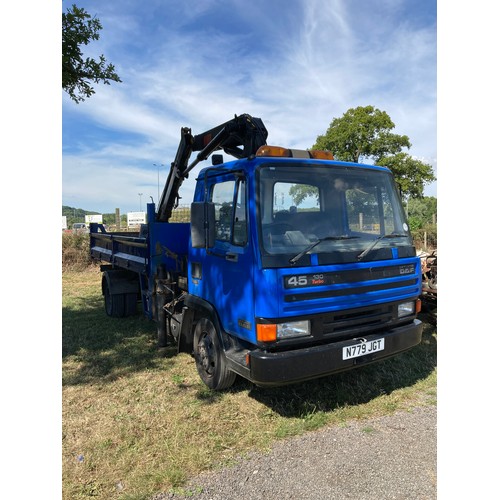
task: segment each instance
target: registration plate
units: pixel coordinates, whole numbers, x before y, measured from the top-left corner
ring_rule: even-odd
[[[385,345],[384,342],[384,338],[379,339],[367,341],[363,339],[358,343],[354,345],[343,347],[343,355],[342,359],[345,360],[354,358],[365,355],[384,350]]]

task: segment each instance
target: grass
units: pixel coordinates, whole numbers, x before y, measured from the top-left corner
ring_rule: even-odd
[[[228,392],[212,393],[198,378],[193,359],[187,354],[176,355],[172,347],[161,353],[156,349],[155,326],[141,315],[122,319],[108,318],[104,312],[99,269],[93,267],[83,271],[66,271],[63,275],[63,344],[63,385],[62,389],[63,425],[62,449],[63,459],[63,499],[146,499],[158,492],[174,488],[181,489],[186,479],[200,472],[232,463],[236,458],[252,450],[268,450],[274,441],[331,425],[343,425],[353,419],[359,420],[436,403],[436,352],[437,334],[434,326],[426,325],[422,344],[406,353],[386,361],[329,377],[287,387],[263,389],[239,379]]]

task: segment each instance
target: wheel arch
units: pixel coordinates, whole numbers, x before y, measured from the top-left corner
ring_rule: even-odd
[[[219,340],[224,351],[229,347],[229,336],[223,329],[216,308],[209,302],[194,295],[188,294],[184,300],[184,305],[188,307],[192,312],[192,320],[190,321],[190,325],[183,326],[181,334],[181,339],[179,343],[179,352],[189,352],[192,348],[195,328],[198,321],[202,318],[207,318],[212,322],[216,330]]]
[[[140,293],[140,288],[139,277],[137,273],[130,271],[117,269],[115,270],[107,270],[103,272],[101,283],[101,291],[104,296],[106,286],[107,286],[110,294],[115,295],[115,294]]]
[[[236,379],[237,373],[231,369],[228,363],[223,345],[220,339],[220,333],[212,320],[207,316],[202,316],[196,324],[194,331],[194,346],[193,353],[198,373],[202,381],[212,390],[225,390],[232,386]]]

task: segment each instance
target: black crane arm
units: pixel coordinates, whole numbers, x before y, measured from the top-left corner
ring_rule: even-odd
[[[261,119],[253,117],[247,114],[243,114],[234,118],[227,122],[194,137],[194,151],[202,151],[198,156],[204,155],[204,148],[210,145],[210,150],[203,159],[217,149],[223,149],[226,153],[239,158],[244,158],[256,153],[259,147],[266,144],[268,133]],[[241,150],[239,146],[244,146]]]
[[[171,216],[173,209],[177,207],[179,198],[178,193],[183,181],[186,176],[184,174],[191,154],[193,150],[193,137],[189,128],[183,127],[181,130],[181,138],[175,158],[171,165],[170,171],[160,199],[158,205],[156,220],[159,221],[167,222]]]
[[[173,209],[177,207],[179,198],[179,190],[184,180],[192,169],[201,161],[206,160],[211,153],[222,148],[226,153],[239,158],[244,158],[256,153],[259,147],[266,144],[268,132],[260,118],[255,118],[247,114],[242,114],[222,124],[196,136],[191,136],[191,129],[184,126],[181,130],[181,138],[174,162],[172,162],[169,174],[161,197],[159,201],[156,220],[166,223],[170,219]],[[193,162],[188,166],[189,159],[193,151],[200,151]]]

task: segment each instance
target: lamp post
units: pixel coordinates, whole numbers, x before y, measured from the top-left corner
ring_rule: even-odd
[[[140,212],[142,212],[142,197],[143,193],[138,193],[140,200]]]
[[[163,164],[157,164],[153,163],[154,166],[157,166],[158,178],[158,193],[157,204],[159,203],[160,193],[159,195],[160,187],[160,167],[162,167],[165,165]]]

